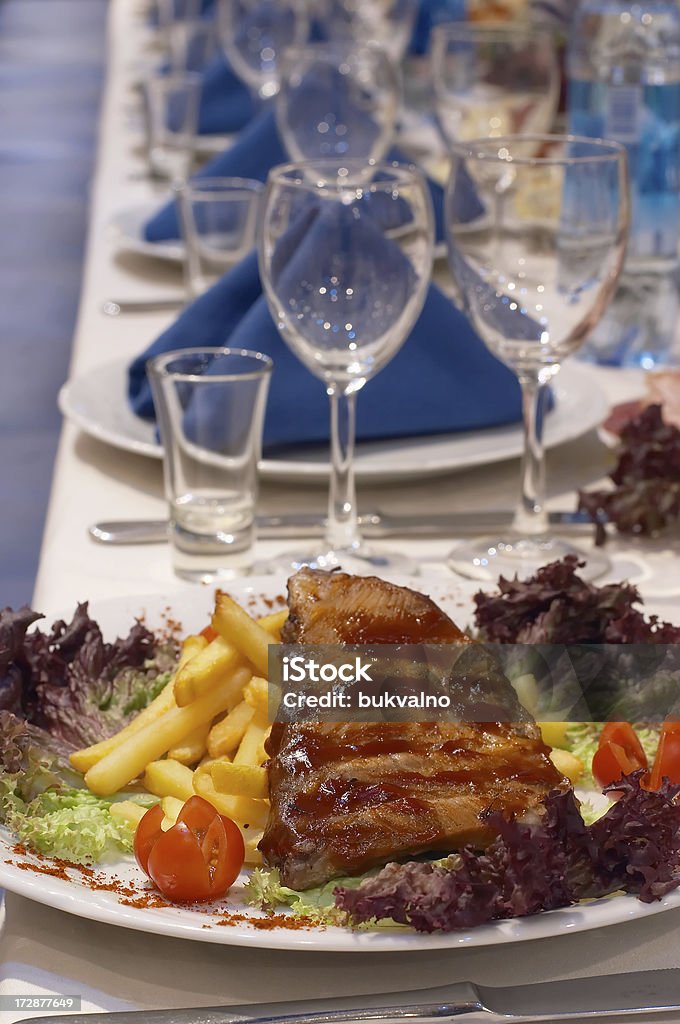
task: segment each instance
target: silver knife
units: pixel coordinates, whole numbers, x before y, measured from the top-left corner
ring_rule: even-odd
[[[413,992],[226,1007],[209,1007],[48,1016],[32,1019],[41,1024],[145,1024],[237,1024],[244,1021],[256,1021],[260,1024],[333,1024],[408,1020],[422,1024],[433,1024],[466,1015],[481,1016],[487,1021],[541,1022],[680,1010],[680,969],[620,974],[512,987],[489,987],[466,982]]]
[[[431,537],[454,537],[458,535],[482,533],[495,530],[504,531],[512,526],[514,511],[499,510],[427,515],[411,515],[391,514],[375,511],[359,517],[359,524],[366,537],[376,539],[397,536],[426,538]],[[121,520],[96,523],[89,528],[89,536],[101,543],[118,545],[159,543],[167,541],[168,520]],[[277,539],[322,536],[326,519],[320,514],[292,514],[286,515],[257,517],[257,529],[260,539]],[[591,521],[584,512],[555,511],[549,513],[550,525],[561,530],[592,527]]]
[[[185,305],[187,301],[186,296],[164,296],[156,299],[107,299],[101,305],[101,312],[107,316],[114,317],[128,313],[134,313],[157,312],[175,310]]]

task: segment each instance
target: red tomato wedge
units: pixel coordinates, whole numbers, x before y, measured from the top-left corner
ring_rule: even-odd
[[[209,624],[201,630],[200,635],[206,639],[208,643],[210,643],[217,638],[218,634],[216,630]]]
[[[680,783],[680,722],[665,722],[663,726],[654,763],[647,785],[650,790],[659,790],[665,777],[672,783]]]
[[[135,836],[134,851],[138,863],[163,895],[175,902],[202,902],[216,899],[224,895],[236,879],[244,861],[245,853],[243,838],[237,825],[230,818],[219,814],[203,797],[193,796],[185,803],[175,825],[164,832],[161,828],[163,812],[159,805],[150,809],[140,821]]]
[[[593,776],[602,788],[619,780],[624,776],[641,769],[647,769],[648,765],[646,754],[633,727],[629,723],[619,722],[610,722],[605,725],[600,737],[598,749],[593,757],[592,768]]]

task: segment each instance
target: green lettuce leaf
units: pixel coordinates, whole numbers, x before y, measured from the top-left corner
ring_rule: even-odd
[[[41,853],[75,863],[86,864],[119,859],[121,854],[132,852],[134,829],[126,823],[112,817],[109,809],[112,801],[100,799],[84,790],[64,790],[60,791],[46,791],[27,803],[14,792],[5,792],[2,801],[6,825],[22,842]],[[6,778],[2,780],[3,789],[7,787]]]
[[[135,793],[121,793],[110,799],[97,798],[85,788],[82,775],[73,769],[64,748],[45,731],[6,711],[0,711],[0,821],[25,844],[41,853],[77,863],[89,864],[121,857],[121,853],[131,853],[134,831],[131,826],[110,816],[110,807],[114,800],[130,799],[149,807],[158,800],[149,794]]]

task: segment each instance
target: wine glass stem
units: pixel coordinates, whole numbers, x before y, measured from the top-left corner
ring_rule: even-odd
[[[524,431],[524,450],[521,469],[521,492],[520,503],[516,512],[514,524],[516,531],[522,535],[531,536],[540,536],[547,533],[549,524],[547,512],[545,508],[545,456],[543,440],[543,429],[547,384],[541,382],[538,374],[534,375],[521,375],[519,379],[521,384]]]
[[[354,457],[356,422],[356,391],[348,392],[336,384],[328,387],[331,409],[331,473],[326,540],[330,550],[339,550],[359,547],[361,541],[357,517],[354,469]]]

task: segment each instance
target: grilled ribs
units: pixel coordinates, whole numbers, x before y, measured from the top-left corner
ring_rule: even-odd
[[[377,865],[426,852],[449,853],[467,843],[485,845],[493,836],[484,818],[489,810],[518,815],[540,804],[550,790],[567,784],[551,763],[537,726],[521,711],[517,724],[379,722],[275,724],[267,743],[271,807],[268,822],[259,847],[267,864],[279,869],[282,883],[301,891],[340,876],[360,874]],[[289,617],[282,640],[289,643],[473,643],[427,596],[377,579],[303,569],[289,580]]]

